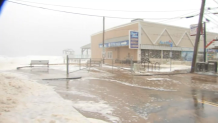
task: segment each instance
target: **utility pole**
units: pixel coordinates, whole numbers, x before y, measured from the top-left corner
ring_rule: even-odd
[[[104,43],[104,39],[105,33],[104,35],[105,31],[105,17],[103,17],[103,54],[102,52],[103,60],[103,65],[104,63],[104,58],[106,54],[105,55]]]
[[[204,22],[204,62],[206,62],[206,22]]]
[[[200,34],[202,27],[202,20],[204,12],[205,1],[207,0],[202,0],[201,8],[199,18],[198,27],[195,41],[194,50],[192,64],[190,73],[194,73],[195,71],[196,57],[197,59],[198,46],[200,38]]]

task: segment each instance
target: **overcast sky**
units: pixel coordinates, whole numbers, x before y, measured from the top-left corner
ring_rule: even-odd
[[[0,16],[0,55],[9,56],[45,55],[56,55],[54,56],[62,55],[62,50],[67,49],[75,49],[76,54],[80,54],[80,47],[86,44],[90,43],[91,35],[102,30],[102,17],[87,16],[69,13],[60,12],[31,7],[35,6],[69,12],[105,16],[109,16],[127,18],[145,18],[144,21],[149,21],[185,27],[189,28],[190,24],[194,24],[198,23],[198,16],[189,19],[181,18],[180,17],[195,15],[199,13],[201,4],[201,0],[27,0],[23,1],[19,0],[6,1],[2,12]],[[212,21],[207,24],[207,30],[214,32],[218,32],[218,15],[208,14],[204,16]],[[106,18],[106,24],[105,22],[106,29],[123,24],[131,22],[131,19],[124,19]],[[212,7],[210,8],[217,7],[218,5],[214,0],[207,0],[206,7],[204,8]],[[65,7],[46,5],[45,4],[50,4],[66,6],[73,6],[71,7]],[[217,12],[218,9],[215,9],[205,13]],[[12,1],[25,4],[25,5],[9,2]],[[46,3],[42,4],[31,3],[31,2]],[[83,8],[94,8],[91,10],[89,9],[80,9]],[[173,18],[178,17],[175,19],[163,19],[166,18]],[[93,10],[94,9],[105,9],[103,10]],[[113,10],[124,10],[126,11],[116,11]],[[73,7],[82,7],[80,8],[71,8]],[[114,11],[104,11],[106,10],[112,10]],[[30,5],[32,6],[25,6]],[[136,11],[138,12],[131,12]]]

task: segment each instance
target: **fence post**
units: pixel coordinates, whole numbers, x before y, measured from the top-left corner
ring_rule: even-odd
[[[131,75],[133,71],[133,62],[131,57]]]
[[[148,68],[147,66],[149,72],[149,60],[148,62]]]
[[[91,57],[90,59],[90,62],[89,71],[91,67]]]
[[[112,60],[112,72],[113,70],[113,58]]]
[[[66,57],[66,73],[69,74],[69,59],[67,54]]]
[[[81,69],[81,57],[79,60],[79,69]]]

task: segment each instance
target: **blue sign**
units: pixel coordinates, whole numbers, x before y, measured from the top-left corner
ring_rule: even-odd
[[[104,46],[105,47],[114,47],[127,46],[129,45],[129,41],[127,40],[123,41],[113,42],[104,43]],[[102,44],[99,44],[99,47],[102,48],[103,46]]]
[[[173,41],[172,43],[169,39],[169,41],[160,41],[159,44],[162,45],[170,45],[168,46],[173,47]]]
[[[207,49],[207,52],[214,52],[218,53],[218,50],[214,49]]]
[[[138,32],[136,31],[130,31],[129,34],[130,38],[129,36],[129,42],[130,40],[129,44],[129,48],[132,49],[138,49],[138,42],[139,44],[138,36]]]

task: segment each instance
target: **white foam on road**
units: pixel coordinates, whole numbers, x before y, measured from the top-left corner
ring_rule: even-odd
[[[118,117],[114,116],[113,115],[113,110],[115,110],[104,101],[97,102],[89,101],[76,101],[78,102],[74,102],[73,105],[76,108],[80,110],[89,112],[98,113],[105,117],[109,120],[116,123],[120,121],[120,119]]]
[[[61,93],[70,94],[77,95],[85,97],[96,98],[96,96],[90,94],[85,92],[83,92],[76,90],[71,89],[70,91],[56,91]]]
[[[44,85],[40,84],[32,80],[30,80],[26,77],[22,75],[13,73],[0,73],[0,98],[1,96],[0,103],[0,122],[9,123],[88,123],[92,122],[82,115],[76,110],[73,108],[73,104],[71,101],[65,100],[59,95],[51,87]]]
[[[82,80],[97,79],[107,81],[117,82],[118,83],[129,86],[142,88],[147,89],[155,90],[162,91],[176,91],[178,90],[164,89],[163,87],[159,87],[158,89],[158,87],[154,87],[142,86],[134,84],[124,82],[116,80],[108,79],[97,78],[91,77],[85,77],[87,78],[82,78]]]
[[[89,123],[109,123],[101,120],[90,118],[87,119],[91,122]]]
[[[172,79],[164,78],[147,78],[147,80],[154,81],[166,80],[170,80]]]
[[[51,65],[50,64],[49,69],[59,70],[62,71],[66,71],[66,65]],[[69,65],[69,72],[77,71],[78,70],[86,68],[84,67],[80,67],[77,65]]]

